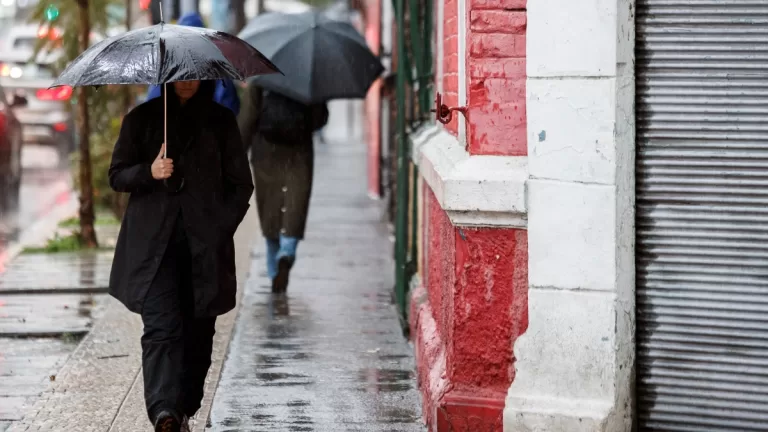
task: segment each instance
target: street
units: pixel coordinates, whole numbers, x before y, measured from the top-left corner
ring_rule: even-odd
[[[68,200],[71,195],[71,179],[68,169],[60,167],[57,152],[52,148],[27,144],[22,150],[22,165],[23,169],[19,208],[18,213],[6,215],[0,220],[0,269],[4,263],[4,252],[11,243],[17,241],[23,231],[30,228],[53,209],[57,203]]]
[[[391,266],[391,245],[386,227],[381,224],[382,203],[367,199],[365,187],[365,149],[360,143],[359,118],[348,114],[361,111],[359,105],[333,104],[325,143],[317,142],[317,189],[313,199],[310,233],[288,297],[271,298],[264,272],[264,257],[254,205],[236,237],[241,308],[218,319],[213,362],[205,388],[206,396],[199,414],[192,420],[193,430],[326,430],[423,430],[410,348],[402,334],[390,296],[392,273],[376,271]],[[0,432],[36,430],[109,430],[134,432],[150,429],[144,409],[139,340],[142,320],[105,294],[112,257],[111,249],[92,252],[21,253],[0,270]],[[61,202],[68,202],[66,190],[55,192],[68,182],[65,172],[56,168],[55,155],[38,148],[25,155],[25,180],[22,205],[15,229],[22,237]],[[108,242],[110,229],[97,225],[101,242]]]

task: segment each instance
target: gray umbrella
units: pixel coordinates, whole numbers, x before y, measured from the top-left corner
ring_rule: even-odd
[[[348,23],[335,20],[315,10],[297,14],[270,13],[257,16],[238,36],[252,45],[272,61],[286,75],[254,78],[255,83],[264,89],[277,92],[306,104],[322,103],[333,99],[364,98],[370,86],[380,75],[384,69],[378,58],[370,51],[365,40],[355,28]]]

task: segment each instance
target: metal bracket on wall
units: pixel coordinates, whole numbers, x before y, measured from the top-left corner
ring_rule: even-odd
[[[443,124],[447,124],[451,122],[453,113],[455,111],[459,112],[466,118],[467,107],[464,106],[460,107],[449,107],[442,103],[442,96],[440,92],[436,92],[435,103],[435,108],[429,111],[436,113],[436,119]]]

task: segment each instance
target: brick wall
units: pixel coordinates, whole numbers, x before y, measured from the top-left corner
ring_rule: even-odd
[[[526,53],[526,0],[470,0],[469,4],[467,70],[469,119],[467,133],[468,150],[472,154],[522,156],[527,154],[526,135],[525,85],[526,75],[525,57]]]
[[[444,40],[437,42],[438,47],[442,47],[443,51],[443,96],[445,104],[452,107],[458,105],[459,68],[458,41],[458,0],[444,0],[444,24],[443,34]],[[458,133],[458,121],[464,121],[460,116],[454,116],[452,121],[445,127],[455,135]]]

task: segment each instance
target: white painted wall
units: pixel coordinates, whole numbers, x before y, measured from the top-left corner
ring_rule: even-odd
[[[634,0],[545,0],[528,2],[527,51],[528,180],[527,189],[529,266],[529,329],[514,345],[517,375],[509,391],[504,414],[505,431],[578,432],[621,432],[631,430],[631,381],[634,371],[634,37]]]

